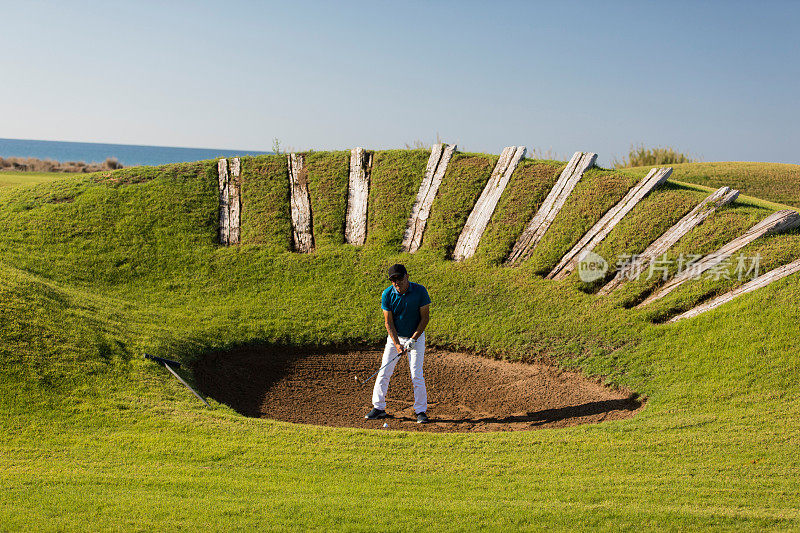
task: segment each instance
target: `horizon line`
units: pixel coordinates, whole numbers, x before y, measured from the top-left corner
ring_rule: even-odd
[[[175,146],[147,144],[117,143],[90,141],[72,141],[45,139],[33,139],[11,138],[0,137],[0,141],[23,141],[46,142],[62,143],[83,144],[91,144],[111,146],[148,147],[146,148],[166,148],[192,150],[217,150],[229,152],[241,151],[254,152],[259,152],[265,154],[271,154],[275,152],[264,150],[255,150],[240,148],[237,149],[223,148]]]

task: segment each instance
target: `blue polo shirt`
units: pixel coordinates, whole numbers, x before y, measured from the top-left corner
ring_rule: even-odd
[[[425,286],[410,282],[408,290],[402,295],[398,293],[394,286],[389,286],[383,291],[381,299],[381,309],[392,312],[395,327],[399,336],[404,337],[410,337],[416,330],[421,320],[419,308],[432,303]]]

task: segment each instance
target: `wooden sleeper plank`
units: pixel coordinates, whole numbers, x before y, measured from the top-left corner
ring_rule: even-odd
[[[598,295],[605,295],[609,294],[618,288],[626,281],[630,279],[635,279],[659,257],[672,247],[676,242],[692,229],[701,223],[719,208],[732,202],[738,197],[739,191],[732,190],[728,187],[722,187],[707,197],[679,221],[666,231],[643,252],[618,272],[614,278],[610,281],[599,291]]]
[[[586,171],[594,165],[597,157],[597,153],[589,153],[575,152],[543,203],[515,244],[514,248],[506,261],[507,264],[516,265],[528,258],[552,223],[556,216],[560,211],[572,191]]]
[[[724,261],[734,253],[758,238],[768,233],[776,233],[800,226],[800,215],[792,210],[780,210],[770,215],[749,229],[742,235],[731,241],[724,246],[699,260],[673,278],[638,305],[637,309],[643,307],[665,296],[693,277],[699,276],[704,272]]]
[[[291,198],[290,196],[294,249],[299,252],[308,253],[313,249],[312,217],[307,175],[304,155],[292,153],[287,156]]]
[[[366,239],[367,223],[367,215],[370,177],[372,162],[372,153],[366,151],[361,146],[351,149],[348,200],[346,215],[345,240],[348,244],[363,245]]]
[[[694,317],[720,306],[730,301],[739,296],[763,287],[773,282],[800,271],[800,259],[772,270],[732,290],[709,301],[699,305],[671,319],[668,323],[673,323],[683,319]]]
[[[228,163],[226,159],[219,159],[218,164],[219,202],[219,239],[221,245],[229,245],[229,218],[230,214],[229,205],[229,186]]]
[[[229,235],[228,244],[239,244],[240,240],[240,218],[241,200],[240,196],[241,186],[241,167],[239,158],[233,158],[229,160]]]
[[[524,146],[513,146],[504,148],[490,178],[476,204],[473,208],[457,241],[453,254],[453,260],[460,261],[466,259],[474,255],[481,237],[487,226],[491,216],[496,208],[497,203],[520,160],[524,157],[526,150]]]
[[[401,251],[413,253],[417,251],[422,243],[424,233],[433,202],[440,186],[450,160],[455,150],[457,149],[455,145],[437,144],[432,147],[431,155],[427,163],[425,175],[421,184],[406,228],[401,246]]]
[[[580,261],[600,243],[629,211],[646,195],[666,180],[672,172],[672,168],[654,168],[638,183],[590,229],[580,240],[561,260],[547,276],[548,279],[563,280],[572,273]]]

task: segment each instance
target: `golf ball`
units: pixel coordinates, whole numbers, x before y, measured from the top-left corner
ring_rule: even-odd
[[[389,426],[389,425],[386,421],[383,425],[384,428],[388,428]]]

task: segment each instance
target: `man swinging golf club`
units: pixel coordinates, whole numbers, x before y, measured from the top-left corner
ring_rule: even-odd
[[[366,415],[366,419],[377,419],[386,417],[386,399],[389,383],[400,354],[407,353],[414,392],[414,409],[418,423],[428,423],[427,410],[427,394],[423,372],[425,345],[425,329],[429,321],[429,306],[431,301],[425,286],[410,282],[406,268],[401,264],[393,264],[387,272],[392,284],[383,291],[381,299],[381,307],[384,313],[385,325],[388,335],[382,359],[382,367],[376,378],[372,399],[374,408]]]

